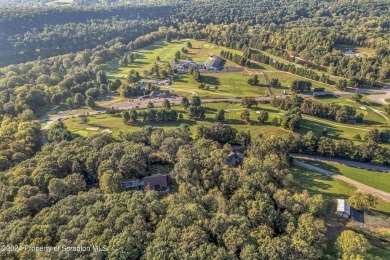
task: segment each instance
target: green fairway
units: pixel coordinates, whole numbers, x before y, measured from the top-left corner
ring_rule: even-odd
[[[288,88],[291,86],[291,82],[295,80],[310,80],[303,77],[293,74],[286,72],[281,71],[277,71],[275,68],[273,71],[267,71],[265,72],[268,76],[269,79],[274,78],[278,78],[281,83],[282,87]],[[312,84],[312,89],[317,88],[325,88],[326,91],[333,91],[337,90],[333,87],[323,83],[311,80]]]
[[[285,72],[279,71],[269,65],[253,61],[251,67],[241,72],[228,72],[210,71],[201,73],[201,81],[197,82],[188,74],[176,74],[174,78],[174,83],[170,88],[181,94],[187,95],[188,93],[195,92],[202,97],[234,97],[257,96],[265,96],[269,95],[265,83],[265,78],[259,73],[264,70],[269,78],[278,78],[282,85],[280,88],[273,89],[274,94],[279,95],[284,91],[288,91],[289,86],[293,80],[302,80],[306,78]],[[164,41],[160,41],[134,52],[136,58],[134,62],[125,67],[119,66],[119,57],[105,64],[109,79],[120,79],[125,83],[126,75],[132,70],[136,70],[144,77],[144,70],[149,70],[156,64],[162,64],[170,62],[174,60],[176,52],[186,47],[187,42],[190,41],[193,47],[187,54],[181,53],[181,59],[188,58],[195,60],[197,62],[207,63],[210,55],[219,55],[222,50],[229,51],[240,55],[244,54],[240,51],[230,49],[201,41],[185,39],[180,41],[173,41],[169,43]],[[252,86],[247,83],[248,79],[256,74],[259,76],[260,86]],[[312,81],[314,87],[323,87],[328,90],[334,90],[334,88],[319,82]],[[198,86],[200,82],[204,83],[210,86],[210,90],[199,90]],[[240,66],[230,61],[226,60],[225,66],[236,67]],[[159,56],[160,61],[156,61]]]
[[[356,113],[360,115],[360,113],[364,115],[364,120],[363,124],[372,125],[378,125],[383,124],[387,126],[388,122],[384,117],[379,114],[368,108],[364,107],[364,105],[373,107],[378,110],[381,105],[373,102],[367,103],[364,102],[366,99],[363,100],[362,104],[360,104],[351,100],[350,99],[352,95],[353,94],[349,95],[342,95],[341,98],[332,97],[316,98],[314,99],[322,103],[336,103],[340,105],[343,105],[350,106],[356,109]]]
[[[131,125],[126,125],[124,124],[120,115],[102,114],[89,116],[89,122],[86,124],[81,124],[80,119],[76,117],[65,120],[63,121],[72,132],[85,136],[90,136],[98,133],[108,128],[115,136],[120,132],[139,130],[142,127],[148,125],[152,125],[156,127],[161,127],[165,129],[172,129],[178,127],[183,124],[188,124],[192,132],[196,133],[196,127],[200,125],[209,125],[217,121],[214,119],[218,109],[225,109],[225,120],[223,123],[228,124],[240,131],[245,130],[249,130],[253,138],[262,133],[269,135],[277,135],[288,134],[292,132],[279,127],[269,124],[274,117],[279,117],[281,112],[279,109],[264,105],[260,105],[256,108],[250,110],[251,116],[251,124],[247,125],[240,120],[240,114],[244,109],[238,104],[232,104],[225,102],[221,102],[219,103],[213,103],[203,104],[206,108],[206,119],[202,121],[189,120],[186,113],[182,112],[185,120],[173,122],[157,122],[149,123],[137,122]],[[266,110],[269,114],[269,121],[264,125],[259,125],[257,122],[257,111],[261,109]],[[179,107],[174,107],[172,108],[181,111]]]
[[[260,86],[252,86],[246,83],[251,76],[245,74],[241,72],[230,73],[220,72],[214,72],[206,74],[203,72],[201,82],[202,82],[210,86],[210,90],[202,90],[198,89],[198,84],[190,75],[186,74],[176,75],[174,80],[174,84],[167,89],[173,89],[179,91],[188,91],[197,93],[201,97],[217,98],[226,97],[243,97],[250,96],[254,97],[259,96],[264,96],[268,95],[268,91],[265,85],[265,81],[263,77],[259,77]],[[218,89],[214,89],[216,85]]]
[[[357,188],[345,182],[325,174],[319,173],[300,167],[293,167],[292,172],[294,178],[302,187],[310,192],[310,194],[321,194],[327,199],[348,199],[348,197],[352,196],[357,189]],[[378,200],[378,204],[376,205],[375,210],[388,214],[390,214],[390,204],[385,202],[381,200]]]
[[[334,162],[324,162],[302,159],[298,159],[311,165],[327,170],[336,174],[340,174],[344,176],[364,184],[374,188],[380,190],[387,192],[390,192],[390,173],[386,172],[382,172],[364,169],[352,167],[341,164]]]
[[[305,134],[310,131],[314,132],[319,137],[323,135],[323,131],[325,128],[328,132],[328,137],[336,139],[344,139],[353,140],[354,135],[360,134],[362,138],[371,129],[368,127],[359,125],[355,125],[343,124],[328,120],[306,115],[303,115],[303,120],[300,128],[298,132],[302,134]]]
[[[269,118],[268,122],[271,122],[274,117],[280,117],[286,112],[269,105],[259,104],[258,108],[251,110],[251,125],[244,125],[240,119],[240,114],[244,109],[241,105],[236,103],[232,104],[225,102],[220,102],[216,103],[208,103],[203,105],[207,108],[206,121],[195,121],[187,120],[186,113],[183,113],[185,121],[162,123],[154,122],[153,125],[166,128],[166,129],[178,127],[182,124],[188,124],[194,126],[201,124],[207,124],[212,123],[218,109],[223,109],[228,111],[226,114],[226,121],[230,118],[230,122],[224,122],[230,124],[240,130],[249,129],[253,136],[263,133],[274,135],[279,134],[292,133],[280,127],[274,126],[269,123],[265,125],[257,125],[256,109],[265,109],[269,114]],[[328,137],[336,139],[344,139],[353,140],[356,144],[361,143],[352,139],[357,133],[363,137],[369,130],[375,128],[372,126],[343,124],[307,115],[303,115],[303,120],[298,133],[305,134],[310,131],[314,132],[318,137],[322,136],[325,128],[328,132]],[[110,129],[115,135],[120,131],[133,131],[145,125],[144,123],[140,122],[130,126],[122,124],[122,118],[111,115],[102,114],[90,117],[89,125],[98,127],[101,129]],[[72,131],[81,131],[79,133],[84,136],[94,134],[98,131],[88,131],[84,130],[89,126],[77,123],[80,121],[77,117],[66,121]],[[125,100],[122,98],[116,97],[109,101],[101,102],[100,105],[106,107],[115,102]],[[181,88],[170,88],[177,93],[191,95],[192,90]],[[73,110],[70,114],[86,113],[92,111],[90,108],[82,108],[79,110]],[[215,91],[201,90],[200,93],[206,96]],[[152,123],[145,123],[148,125],[152,125]],[[383,144],[383,146],[388,146],[388,144]],[[174,109],[180,110],[179,107]],[[262,88],[260,87],[252,87],[255,88]]]

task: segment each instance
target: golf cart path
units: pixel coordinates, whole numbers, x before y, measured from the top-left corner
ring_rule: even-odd
[[[388,172],[390,175],[390,167],[383,166],[379,165],[375,165],[367,163],[360,162],[347,160],[345,159],[333,158],[320,156],[292,153],[290,155],[295,158],[307,159],[316,161],[329,162],[335,162],[337,163],[346,165],[351,167],[360,168],[377,171]]]
[[[384,200],[386,202],[390,203],[390,194],[386,192],[376,189],[356,181],[339,174],[336,174],[318,167],[316,167],[298,160],[294,158],[294,165],[295,165],[314,171],[324,174],[332,176],[334,178],[341,180],[350,184],[358,188],[358,190],[369,193],[380,199]]]

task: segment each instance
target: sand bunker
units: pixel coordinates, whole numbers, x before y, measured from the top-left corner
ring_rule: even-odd
[[[91,131],[95,131],[99,130],[99,127],[89,127],[85,129]]]

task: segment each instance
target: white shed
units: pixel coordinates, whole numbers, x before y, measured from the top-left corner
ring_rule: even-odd
[[[351,216],[350,205],[348,201],[344,199],[338,199],[337,202],[337,207],[336,214],[346,218],[349,218]]]

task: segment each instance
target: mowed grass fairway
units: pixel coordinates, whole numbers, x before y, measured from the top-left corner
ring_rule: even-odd
[[[294,178],[299,184],[303,188],[309,191],[311,195],[317,194],[321,194],[327,199],[347,199],[351,196],[357,191],[356,187],[338,179],[332,178],[331,176],[313,171],[300,167],[292,167],[292,173]],[[390,215],[390,204],[385,202],[381,200],[378,200],[378,204],[375,206],[375,210],[385,213]]]
[[[215,72],[211,73],[202,73],[202,78],[201,82],[208,84],[210,86],[210,90],[202,90],[198,89],[198,84],[191,75],[185,74],[175,75],[174,84],[168,88],[174,90],[178,93],[188,91],[197,93],[200,97],[205,98],[239,97],[248,97],[267,96],[268,92],[263,76],[259,76],[260,86],[252,86],[247,83],[248,79],[252,77],[241,72],[228,73],[224,72]],[[214,89],[216,85],[219,89]]]
[[[282,88],[272,89],[275,94],[280,95],[284,90],[288,91],[288,88],[293,80],[308,80],[302,77],[285,72],[279,71],[269,65],[252,61],[251,68],[247,68],[242,72],[226,72],[214,71],[201,73],[201,82],[210,86],[210,90],[202,90],[198,89],[199,83],[194,80],[189,74],[176,74],[174,78],[174,83],[169,88],[177,93],[188,95],[194,92],[201,97],[228,97],[267,96],[268,92],[265,83],[265,78],[259,73],[264,70],[269,78],[278,78],[282,85]],[[159,41],[142,49],[133,52],[136,56],[135,62],[125,67],[119,66],[119,59],[115,59],[105,64],[109,79],[120,79],[125,83],[127,74],[132,70],[137,70],[142,77],[145,70],[150,70],[156,63],[162,65],[174,60],[176,52],[186,47],[189,40],[194,48],[189,49],[187,54],[181,53],[181,59],[189,58],[194,60],[199,63],[209,63],[209,55],[220,55],[221,50],[229,51],[236,54],[243,55],[241,51],[230,49],[201,41],[184,39],[179,42],[175,40],[169,43],[164,41]],[[254,74],[258,74],[260,86],[252,86],[246,83]],[[334,88],[319,82],[312,81],[314,87],[323,87],[329,90],[334,90]],[[234,67],[240,67],[231,61],[226,60],[225,66]],[[161,61],[156,61],[158,56]]]
[[[276,117],[282,117],[286,111],[264,104],[259,104],[258,107],[251,110],[251,125],[244,124],[240,119],[240,114],[244,109],[240,104],[236,103],[219,102],[217,103],[208,103],[202,104],[207,108],[206,121],[200,121],[188,120],[187,115],[178,107],[173,108],[182,112],[185,120],[174,122],[166,122],[162,123],[156,122],[150,122],[146,123],[138,122],[132,125],[127,125],[123,124],[122,119],[119,115],[114,115],[102,114],[88,117],[90,120],[88,125],[80,124],[80,118],[75,118],[64,120],[71,130],[84,136],[94,135],[98,131],[86,130],[89,126],[95,127],[99,127],[100,130],[109,129],[116,135],[120,131],[132,131],[137,130],[146,125],[151,125],[168,129],[178,127],[182,124],[189,124],[195,133],[196,126],[202,124],[210,124],[214,121],[215,115],[218,109],[224,109],[226,112],[225,116],[226,120],[224,123],[230,124],[239,130],[250,130],[253,136],[263,133],[272,135],[293,133],[280,127],[271,125],[270,122]],[[305,134],[312,130],[318,137],[323,136],[323,130],[326,129],[328,133],[328,137],[335,139],[345,139],[354,141],[355,145],[362,143],[352,139],[356,134],[360,134],[362,138],[368,131],[377,126],[365,125],[359,125],[343,124],[307,115],[303,115],[303,120],[298,133]],[[269,119],[267,125],[260,125],[256,122],[258,116],[256,111],[256,110],[263,109],[269,113]],[[88,108],[74,111],[71,114],[91,112],[92,111]],[[191,95],[191,91],[187,92],[182,92],[179,94]],[[119,96],[112,100],[122,100]],[[114,101],[107,101],[107,106]],[[209,92],[213,93],[213,89],[209,91],[203,90],[205,92]],[[389,144],[380,144],[383,146],[389,146]],[[177,89],[175,92],[179,92]]]
[[[279,109],[268,106],[260,105],[256,108],[250,110],[251,116],[251,125],[247,125],[240,120],[240,114],[244,109],[238,104],[232,104],[225,102],[215,103],[202,104],[207,108],[206,119],[201,121],[189,120],[186,113],[178,107],[174,107],[172,108],[182,112],[185,120],[173,122],[139,122],[129,125],[124,125],[121,115],[101,114],[89,116],[89,122],[86,124],[80,124],[81,119],[76,117],[64,120],[64,122],[69,129],[73,132],[85,136],[90,136],[96,134],[108,128],[116,137],[121,130],[122,132],[139,130],[144,126],[150,126],[161,127],[167,130],[179,127],[184,124],[189,125],[192,133],[196,134],[196,127],[200,125],[210,125],[215,122],[215,115],[219,109],[223,109],[226,111],[224,124],[228,124],[240,131],[245,130],[249,130],[253,138],[262,133],[273,136],[293,133],[290,131],[270,124],[273,118],[279,117],[282,112]],[[263,125],[258,125],[257,120],[258,114],[255,112],[259,110],[266,110],[269,114],[269,119],[267,123]],[[91,128],[98,128],[98,130],[95,129],[91,130]]]
[[[348,96],[344,95],[340,97],[342,98],[336,98],[332,97],[326,98],[315,98],[315,100],[324,103],[328,104],[329,103],[336,103],[339,105],[344,105],[352,107],[356,109],[356,113],[360,115],[360,113],[364,115],[364,120],[363,124],[372,125],[379,125],[384,124],[382,125],[388,126],[389,123],[384,117],[370,109],[363,106],[364,105],[372,105],[372,103],[366,104],[365,103],[361,104],[355,102],[349,99],[352,95]],[[379,107],[383,107],[379,104],[375,107],[375,109],[379,109]]]
[[[299,160],[309,164],[329,171],[333,173],[342,175],[349,178],[364,184],[379,190],[381,190],[386,192],[390,192],[390,172],[383,172],[364,169],[352,167],[341,164],[334,162],[323,162],[312,160],[303,159],[299,159]]]

